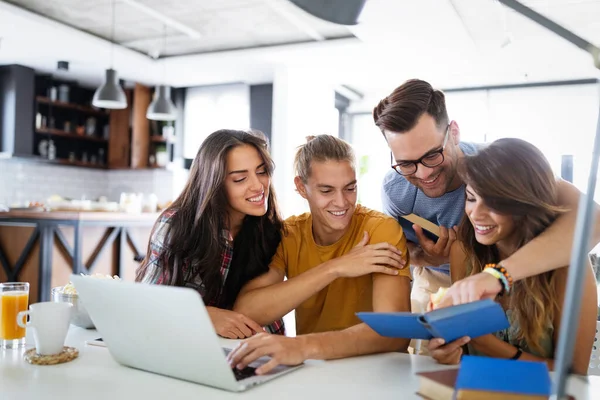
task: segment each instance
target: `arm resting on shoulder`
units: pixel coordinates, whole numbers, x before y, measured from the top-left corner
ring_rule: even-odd
[[[569,265],[579,203],[581,192],[571,184],[561,179],[558,183],[558,201],[561,206],[567,209],[565,213],[559,216],[553,224],[542,233],[501,263],[516,280],[535,275]],[[590,251],[600,240],[600,208],[596,202],[594,208],[595,215],[594,220],[595,222],[588,245]]]
[[[232,310],[243,314],[252,319],[261,325],[267,325],[289,313],[306,300],[324,288],[337,278],[335,270],[326,262],[291,279],[284,281],[284,274],[283,270],[273,267],[265,274],[252,280],[243,287],[238,296]]]

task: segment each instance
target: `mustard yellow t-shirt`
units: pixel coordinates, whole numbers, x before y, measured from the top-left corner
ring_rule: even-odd
[[[270,266],[284,271],[289,280],[327,261],[344,255],[350,251],[363,239],[364,231],[368,231],[370,244],[388,242],[402,251],[408,265],[406,239],[401,227],[395,219],[379,212],[357,205],[349,229],[339,241],[329,246],[320,246],[315,243],[312,232],[312,215],[308,213],[286,219],[287,234],[283,238],[272,260]],[[342,330],[361,322],[354,314],[361,311],[372,311],[372,274],[356,278],[339,278],[300,305],[296,310],[296,330],[298,334]],[[399,271],[399,276],[410,276],[410,271],[408,267]]]

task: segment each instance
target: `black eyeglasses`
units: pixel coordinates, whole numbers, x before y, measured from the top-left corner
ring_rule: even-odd
[[[445,134],[441,149],[432,151],[426,154],[417,160],[411,161],[403,161],[397,164],[391,166],[398,174],[405,176],[413,174],[417,172],[418,166],[419,163],[430,168],[443,164],[445,158],[443,153],[448,140],[449,130],[451,124],[448,124]],[[393,154],[391,154],[392,164],[394,161]]]

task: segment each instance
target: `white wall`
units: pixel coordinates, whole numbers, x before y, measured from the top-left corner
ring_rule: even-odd
[[[0,204],[9,206],[14,203],[22,203],[32,201],[45,202],[48,197],[55,195],[76,199],[84,198],[93,200],[105,195],[111,201],[119,201],[120,192],[131,192],[148,194],[155,193],[161,203],[174,199],[174,193],[172,189],[172,172],[163,170],[119,170],[111,171],[52,165],[16,159],[0,160]]]
[[[275,73],[273,100],[273,118],[271,152],[276,165],[274,184],[283,216],[287,217],[309,211],[306,202],[295,192],[293,160],[298,146],[306,143],[306,137],[325,133],[337,136],[338,111],[335,107],[335,94],[333,84],[325,78],[320,75],[318,67],[300,66],[280,66]]]

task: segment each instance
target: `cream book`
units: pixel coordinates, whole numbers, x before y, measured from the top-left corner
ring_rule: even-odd
[[[439,226],[426,219],[414,214],[408,214],[401,217],[417,225],[435,235],[439,237],[439,230],[440,232]]]

